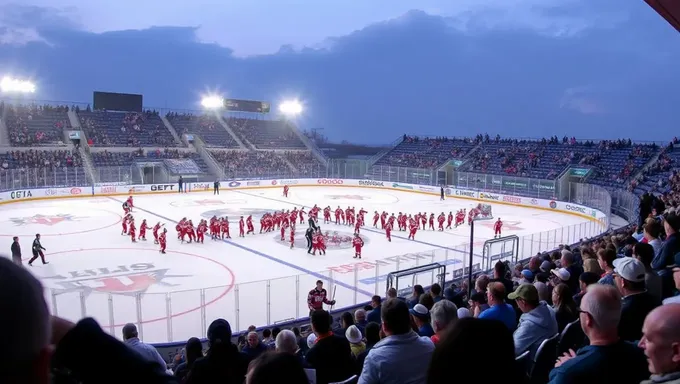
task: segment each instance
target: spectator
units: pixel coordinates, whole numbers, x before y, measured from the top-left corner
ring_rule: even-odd
[[[248,370],[246,384],[278,384],[282,383],[291,384],[308,384],[309,381],[302,365],[296,357],[288,353],[267,352],[262,354],[251,363]]]
[[[241,350],[251,361],[257,357],[261,354],[265,352],[268,348],[259,338],[258,333],[253,331],[248,333],[247,338],[247,342],[246,346]]]
[[[474,292],[471,296],[468,302],[469,308],[473,316],[478,316],[489,308],[489,304],[487,303],[487,299],[486,292]]]
[[[568,250],[563,250],[560,261],[561,269],[565,269],[568,273],[568,275],[562,275],[563,277],[567,277],[566,283],[572,292],[577,293],[579,288],[579,277],[583,270],[579,265],[575,263],[575,258],[572,252]]]
[[[553,308],[558,327],[558,332],[561,333],[568,324],[574,321],[578,318],[578,311],[577,306],[573,299],[572,293],[568,285],[564,283],[560,283],[553,289],[552,298]]]
[[[464,318],[450,324],[444,336],[440,341],[432,356],[427,373],[427,384],[446,384],[456,381],[452,379],[452,364],[458,367],[464,367],[463,370],[470,375],[467,380],[460,380],[464,382],[497,383],[521,383],[515,362],[513,343],[511,333],[501,322],[470,318]],[[479,357],[489,354],[489,345],[493,345],[493,358],[492,369],[489,369],[489,362]]]
[[[643,235],[646,243],[653,247],[653,255],[656,255],[660,250],[663,242],[659,239],[662,229],[660,222],[655,219],[653,219],[643,225]]]
[[[580,286],[580,290],[578,294],[574,295],[574,300],[577,307],[580,307],[583,295],[585,295],[587,289],[590,285],[598,283],[599,279],[600,279],[600,275],[592,272],[585,272],[581,274],[579,280]]]
[[[344,337],[335,336],[330,329],[331,319],[330,314],[324,310],[318,310],[313,312],[311,317],[312,323],[312,328],[316,337],[314,347],[309,350],[306,357],[306,361],[309,366],[316,370],[316,375],[317,383],[324,384],[342,381],[352,376],[354,364],[349,343]]]
[[[292,331],[296,337],[298,347],[302,353],[303,354],[305,354],[308,349],[309,349],[307,345],[307,338],[302,336],[298,327],[294,327],[293,329],[292,327]]]
[[[380,324],[372,322],[367,324],[365,331],[366,347],[365,351],[358,355],[356,359],[357,367],[357,375],[361,374],[365,359],[370,350],[380,341]]]
[[[411,328],[408,305],[402,301],[394,299],[390,299],[383,303],[382,313],[382,328],[386,337],[379,342],[371,349],[366,357],[358,384],[371,384],[375,383],[388,384],[408,384],[425,382],[427,371],[434,345],[430,339],[418,336]]]
[[[374,295],[371,300],[370,304],[373,309],[367,314],[367,322],[375,322],[380,324],[381,320],[381,302],[382,300],[380,296]]]
[[[649,313],[644,323],[643,330],[643,337],[640,341],[639,346],[643,349],[648,361],[648,369],[652,373],[651,380],[642,382],[642,384],[649,384],[660,383],[677,384],[680,380],[680,351],[678,351],[678,345],[680,345],[680,304],[670,304],[658,308]]]
[[[420,296],[419,303],[420,304],[424,306],[428,309],[428,311],[431,309],[435,302],[433,297],[429,294],[425,293]]]
[[[535,354],[538,347],[542,341],[557,334],[557,324],[554,312],[547,306],[545,302],[540,302],[536,288],[531,284],[522,284],[513,292],[508,297],[509,299],[516,300],[518,307],[523,313],[520,318],[518,326],[513,335],[515,346],[516,355],[518,356],[528,350],[530,351],[529,358],[531,360]]]
[[[640,339],[642,335],[642,328],[644,320],[649,312],[661,304],[660,300],[654,297],[645,290],[645,277],[646,271],[643,264],[635,258],[629,257],[625,257],[614,260],[614,266],[615,282],[617,287],[623,298],[621,318],[619,326],[619,335],[623,340],[632,341],[636,341]]]
[[[203,357],[203,347],[199,339],[194,336],[187,341],[185,349],[186,353],[186,360],[175,367],[174,372],[175,377],[181,382],[183,381],[192,368],[196,360]]]
[[[645,269],[645,284],[648,292],[653,296],[660,301],[663,297],[662,286],[662,278],[651,268],[651,263],[654,257],[654,247],[648,243],[636,243],[633,248],[632,255],[644,265]]]
[[[672,273],[666,266],[673,264],[675,254],[680,253],[680,238],[678,238],[677,231],[680,230],[680,217],[674,213],[665,214],[663,223],[666,234],[666,239],[653,260],[651,264],[653,269],[662,277],[663,293],[664,298],[672,296],[673,288],[673,282]]]
[[[614,269],[613,262],[616,258],[616,252],[613,250],[608,248],[606,249],[601,249],[597,252],[598,260],[600,267],[604,272],[599,282],[601,284],[614,285]]]
[[[430,314],[428,309],[422,304],[416,304],[413,308],[409,310],[411,316],[416,328],[419,335],[425,337],[431,337],[434,335],[434,331],[430,323]]]
[[[497,320],[503,323],[511,332],[515,330],[517,325],[516,317],[516,313],[513,307],[509,304],[505,302],[506,293],[505,292],[505,286],[500,282],[493,282],[488,285],[487,296],[488,302],[490,306],[486,311],[478,312],[480,307],[476,306],[474,316],[482,319]]]
[[[438,283],[434,283],[430,288],[430,294],[432,297],[435,304],[444,298],[441,296],[442,292],[442,288]]]
[[[537,281],[532,284],[536,287],[536,288],[538,292],[540,301],[544,301],[549,304],[552,303],[552,287],[545,283],[543,282]]]
[[[439,342],[442,332],[452,323],[458,319],[458,310],[455,304],[448,300],[443,300],[436,302],[431,311],[432,325],[435,334],[431,336],[431,340],[435,345]]]
[[[266,328],[262,331],[262,338],[261,343],[268,347],[274,342],[274,338],[272,336],[272,332],[270,329]]]
[[[470,317],[473,317],[472,314],[468,308],[464,308],[464,307],[458,309],[457,314],[459,319]]]
[[[634,345],[621,340],[618,336],[618,329],[621,313],[621,297],[618,291],[611,285],[604,285],[596,284],[589,287],[581,303],[580,322],[584,332],[590,341],[590,345],[580,348],[577,353],[571,350],[559,358],[550,374],[550,384],[583,383],[637,383],[649,375],[642,351]]]
[[[504,285],[506,298],[509,293],[513,291],[513,282],[509,279],[506,278],[506,264],[498,260],[494,265],[494,272],[493,270],[494,278],[489,282],[498,282]]]
[[[284,329],[276,335],[275,344],[275,350],[278,352],[287,353],[296,356],[302,366],[304,362],[304,358],[302,352],[298,346],[297,338],[293,331]]]
[[[366,311],[363,309],[359,309],[355,311],[354,316],[355,320],[355,324],[360,331],[361,331],[362,335],[365,335],[365,328],[368,323],[366,319]]]
[[[583,264],[584,268],[584,272],[590,272],[596,274],[600,277],[604,274],[604,271],[600,266],[598,259],[589,259],[591,258],[584,260]]]
[[[408,302],[409,309],[413,308],[415,305],[419,303],[420,297],[421,295],[425,293],[423,287],[420,285],[416,284],[415,286],[414,284],[412,295]],[[369,321],[374,321],[371,319],[369,319]]]
[[[674,256],[674,264],[670,266],[670,268],[673,274],[673,278],[676,289],[680,292],[680,252]],[[674,297],[666,298],[663,302],[663,304],[680,303],[680,294],[676,294]]]
[[[122,328],[123,339],[125,344],[145,358],[147,361],[157,363],[163,372],[167,370],[166,363],[157,351],[156,348],[139,340],[137,328],[134,324],[128,323]]]
[[[361,333],[356,325],[352,325],[348,327],[345,333],[345,337],[349,342],[352,355],[356,358],[357,357],[366,350],[366,347],[362,340],[362,336]]]
[[[225,383],[233,384],[242,383],[246,374],[249,360],[245,354],[240,353],[235,345],[231,343],[232,334],[230,325],[225,319],[217,319],[212,322],[208,328],[207,335],[209,347],[205,357],[197,360],[187,376],[186,380],[186,384],[196,384]]]

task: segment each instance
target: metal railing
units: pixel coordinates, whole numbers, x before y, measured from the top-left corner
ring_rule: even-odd
[[[307,316],[306,294],[318,279],[326,280],[330,293],[335,290],[339,308],[367,302],[373,294],[384,294],[385,278],[388,273],[435,262],[447,265],[448,280],[461,273],[467,266],[470,244],[449,245],[440,245],[435,249],[377,260],[346,264],[315,272],[251,282],[158,293],[148,292],[129,295],[118,295],[91,290],[87,292],[49,289],[45,292],[53,313],[75,320],[87,315],[96,318],[111,334],[119,336],[123,325],[128,322],[137,323],[145,341],[153,342],[172,342],[206,334],[206,327],[213,319],[221,317],[230,321],[235,331],[246,329],[250,325],[274,324]],[[391,167],[375,167],[369,170],[360,162],[334,162],[332,166],[309,169],[299,174],[278,174],[274,172],[253,174],[240,173],[231,175],[238,178],[275,178],[280,179],[300,177],[368,178],[393,182],[408,182],[425,179],[428,172],[432,175],[436,171]],[[608,228],[600,222],[588,221],[573,225],[525,235],[520,238],[518,259],[525,259],[539,252],[553,249],[561,244],[569,244],[598,235]],[[0,188],[5,189],[87,185],[82,169],[69,168],[65,170],[49,171],[44,170],[0,171]],[[458,186],[483,190],[541,197],[548,190],[542,182],[524,178],[524,186],[516,179],[505,180],[482,174],[482,183],[468,176],[468,184]],[[612,203],[626,205],[623,210],[629,209],[634,202],[631,197],[624,194],[613,200],[603,187],[573,183],[566,192],[570,201],[608,212]],[[112,182],[132,182],[130,167],[108,167],[96,171]],[[484,265],[482,243],[473,244],[474,264]],[[411,284],[431,285],[436,276],[420,275]],[[406,236],[401,232],[394,232],[393,236]],[[370,246],[365,253],[371,254]],[[465,231],[465,226],[457,231]]]

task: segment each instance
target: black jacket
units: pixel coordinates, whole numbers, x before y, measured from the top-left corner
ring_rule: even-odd
[[[13,242],[11,246],[11,252],[12,256],[16,256],[21,257],[21,248],[19,243],[17,242]]]

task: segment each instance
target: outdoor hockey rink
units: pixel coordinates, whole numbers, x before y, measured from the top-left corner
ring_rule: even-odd
[[[26,263],[30,255],[30,244],[36,233],[41,233],[48,265],[36,261],[30,270],[45,284],[47,302],[55,314],[73,320],[93,316],[106,330],[119,337],[123,325],[129,322],[138,323],[143,340],[147,342],[181,341],[193,336],[204,337],[206,328],[213,319],[220,317],[229,320],[235,331],[246,329],[251,324],[259,326],[308,316],[306,295],[318,279],[323,279],[330,296],[334,291],[338,309],[367,301],[375,294],[384,294],[387,273],[437,262],[446,265],[448,275],[461,274],[468,265],[470,234],[468,225],[444,231],[418,230],[415,241],[407,240],[406,232],[392,231],[392,242],[387,242],[384,231],[372,228],[374,211],[394,213],[438,213],[470,208],[478,202],[453,198],[442,201],[436,196],[389,190],[340,187],[293,187],[288,198],[283,198],[281,189],[224,190],[218,197],[209,192],[134,196],[134,215],[138,228],[144,218],[150,227],[161,221],[168,229],[167,255],[158,253],[151,230],[147,231],[148,241],[131,242],[129,236],[121,236],[122,196],[63,199],[0,205],[0,231],[8,249],[13,236],[19,236]],[[483,243],[493,237],[493,221],[499,217],[504,221],[503,236],[518,235],[521,258],[602,232],[600,227],[584,217],[542,210],[493,204],[494,220],[476,221],[474,243],[474,267],[482,268],[491,262],[482,258]],[[323,232],[337,233],[344,241],[329,245],[325,256],[307,254],[304,233],[308,223],[298,224],[295,248],[291,250],[286,230],[285,242],[280,242],[280,231],[238,238],[238,217],[253,214],[256,233],[259,229],[259,218],[265,212],[303,207],[307,209],[315,204],[320,206],[364,208],[368,213],[361,234],[366,243],[361,260],[353,259],[353,249],[348,240],[353,235],[353,227],[320,224]],[[204,244],[181,244],[176,238],[175,223],[185,216],[196,223],[202,218],[208,219],[215,215],[230,217],[232,240],[214,241],[207,237]],[[416,283],[428,285],[434,282],[434,273],[418,276]]]

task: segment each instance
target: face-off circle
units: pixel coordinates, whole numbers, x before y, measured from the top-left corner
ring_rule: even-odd
[[[327,250],[335,250],[348,249],[353,247],[352,242],[354,238],[354,234],[349,232],[342,231],[322,230],[324,237]],[[307,241],[305,237],[306,226],[304,229],[297,226],[296,230],[294,247],[300,249],[307,249]],[[284,241],[281,241],[280,230],[275,230],[278,234],[272,238],[275,242],[283,246],[290,247],[290,229],[286,229],[284,237]],[[360,236],[366,245],[370,242],[369,238],[360,234]]]
[[[145,315],[141,323],[148,323],[167,320],[166,305],[166,293],[171,292],[197,290],[207,288],[215,288],[205,290],[206,298],[205,307],[225,297],[233,288],[235,281],[234,273],[224,264],[200,255],[177,251],[169,251],[165,254],[160,254],[156,248],[104,248],[82,249],[47,253],[47,259],[57,258],[48,268],[35,268],[31,270],[54,295],[57,307],[61,312],[70,311],[69,308],[80,308],[79,295],[84,294],[89,315],[95,317],[104,326],[112,326],[106,323],[109,319],[108,296],[114,295],[115,327],[119,327],[129,322],[136,322],[136,312],[121,310],[121,308],[135,308],[136,299],[140,293]],[[172,313],[169,317],[177,317],[199,310],[203,307],[193,300],[179,300],[172,300]]]
[[[8,236],[33,237],[37,232],[44,236],[58,236],[73,235],[93,232],[111,227],[120,223],[122,219],[121,215],[112,211],[96,208],[88,208],[81,214],[74,214],[72,209],[55,206],[35,208],[23,208],[4,210],[0,222],[0,227],[3,232],[0,236]],[[93,223],[92,228],[84,229],[89,223]]]

